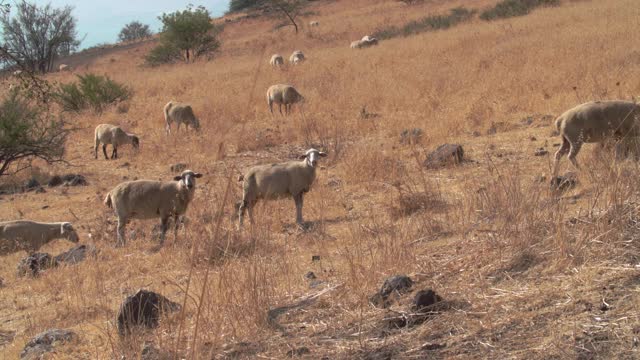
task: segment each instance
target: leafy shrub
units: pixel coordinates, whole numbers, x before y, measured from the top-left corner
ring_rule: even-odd
[[[163,64],[169,64],[177,62],[182,60],[182,54],[180,50],[176,47],[170,44],[160,44],[152,49],[145,57],[145,61],[147,65],[152,66],[157,66]]]
[[[463,7],[457,7],[459,8],[452,9],[448,15],[429,16],[418,20],[409,22],[400,28],[393,26],[378,30],[372,35],[379,39],[387,39],[399,36],[407,36],[425,32],[447,29],[460,23],[468,20],[474,15],[476,11],[467,9]]]
[[[78,75],[79,83],[62,84],[55,94],[55,98],[65,111],[71,111],[78,112],[88,108],[92,109],[96,112],[102,112],[105,106],[129,99],[133,92],[127,87],[105,76],[88,73],[84,75]]]
[[[502,18],[506,18],[527,15],[533,8],[544,6],[557,6],[560,4],[560,0],[503,0],[493,7],[482,12],[480,18],[488,21]]]

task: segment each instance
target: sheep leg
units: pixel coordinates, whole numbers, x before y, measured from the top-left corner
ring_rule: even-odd
[[[161,218],[161,228],[162,234],[161,232],[160,246],[163,246],[166,236],[166,233],[168,229],[168,223],[169,217],[165,217]]]
[[[582,142],[578,142],[574,144],[571,144],[571,148],[568,157],[571,162],[577,170],[580,170],[580,167],[577,162],[576,157],[581,148],[582,144]]]
[[[564,137],[562,137],[563,142],[561,146],[558,150],[555,155],[553,174],[554,179],[558,174],[559,168],[559,163],[561,158],[570,151],[571,146],[568,140]]]
[[[176,132],[179,133],[180,125],[181,127],[181,122],[178,121],[177,123],[177,127]]]
[[[268,103],[271,115],[273,115],[273,103],[274,102],[270,101]]]
[[[301,193],[295,196],[294,195],[294,199],[296,207],[296,223],[300,225],[303,225],[302,209],[303,205],[303,194]]]
[[[117,159],[117,146],[113,145],[112,153],[111,158],[112,159]]]
[[[279,108],[279,111],[281,115],[283,115],[282,110],[282,103],[280,103],[278,104]],[[286,108],[285,109],[286,111]]]
[[[94,156],[96,160],[98,157],[97,153],[98,153],[99,142],[97,140],[94,148]]]
[[[109,156],[108,158],[106,150],[107,145],[105,144],[103,144],[102,150],[103,148],[103,153],[105,157],[106,160],[109,160]]]
[[[127,220],[128,219],[119,217],[118,219],[117,232],[117,242],[116,247],[121,247],[126,245],[125,232],[125,226],[127,222]]]
[[[240,205],[238,212],[239,220],[238,227],[238,229],[239,231],[243,224],[244,213],[246,208],[247,202],[243,200]]]
[[[179,215],[175,215],[174,218],[175,225],[174,228],[174,244],[177,240],[177,239],[179,227],[180,222],[179,221]]]

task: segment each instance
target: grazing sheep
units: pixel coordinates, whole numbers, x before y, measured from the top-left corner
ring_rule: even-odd
[[[314,27],[319,26],[319,22],[317,21],[312,21],[308,24],[312,27]]]
[[[270,60],[270,65],[274,67],[280,66],[284,64],[284,60],[281,54],[273,54]]]
[[[181,123],[184,123],[187,130],[190,124],[197,132],[200,128],[200,124],[199,120],[195,116],[191,106],[187,104],[179,103],[174,101],[170,101],[165,105],[164,110],[164,114],[166,122],[166,133],[169,134],[171,133],[171,123],[176,121],[177,125],[177,132],[179,130]]]
[[[173,216],[175,221],[175,235],[176,239],[179,223],[179,216],[185,213],[194,195],[196,184],[196,179],[203,175],[186,169],[180,176],[174,177],[174,181],[165,181],[141,180],[124,182],[118,185],[107,194],[104,201],[105,205],[114,209],[118,218],[117,235],[118,239],[117,246],[125,246],[125,225],[131,219],[145,219],[160,218],[162,230],[160,246],[164,244],[169,218]]]
[[[295,64],[293,65],[300,63],[306,59],[302,51],[298,50],[295,50],[291,55],[289,59],[290,63]]]
[[[256,203],[260,199],[269,200],[292,196],[296,205],[296,222],[301,225],[303,224],[302,210],[304,193],[309,191],[315,179],[318,156],[325,157],[328,155],[313,148],[306,151],[306,153],[300,157],[304,161],[292,161],[283,163],[262,165],[253,167],[243,176],[238,180],[244,180],[243,187],[243,199],[239,209],[239,223],[238,228],[242,227],[244,214],[247,209],[252,225],[253,223],[253,214],[252,210]]]
[[[131,144],[135,150],[139,148],[139,138],[135,135],[126,133],[118,126],[107,124],[99,124],[95,130],[95,144],[94,151],[95,159],[98,159],[98,148],[101,143],[104,145],[102,147],[105,159],[109,159],[107,155],[106,148],[108,144],[111,144],[113,148],[112,152],[111,159],[117,159],[118,155],[117,150],[119,145]]]
[[[267,93],[267,99],[269,107],[271,114],[273,114],[273,103],[278,103],[280,113],[282,116],[282,112],[281,108],[284,103],[285,107],[285,115],[287,115],[291,112],[291,108],[292,104],[299,102],[303,102],[306,100],[304,98],[293,86],[284,84],[276,84],[268,88]]]
[[[589,143],[602,142],[609,138],[620,140],[627,137],[637,137],[640,133],[637,122],[640,121],[640,106],[633,102],[617,100],[599,101],[584,103],[566,111],[555,120],[555,125],[562,138],[562,145],[555,155],[553,174],[554,178],[558,174],[559,162],[562,157],[568,153],[568,157],[574,166],[579,169],[576,157],[583,143]]]
[[[70,65],[64,64],[60,64],[59,66],[59,70],[60,72],[69,71],[71,70],[69,66]]]
[[[53,240],[63,238],[75,243],[79,241],[78,235],[70,222],[63,222],[45,223],[26,220],[18,220],[14,221],[0,222],[0,255],[6,255],[17,251],[24,250],[30,253],[36,252],[44,245]]]
[[[24,72],[21,70],[16,70],[12,73],[14,77],[15,75],[16,77],[21,75]]]

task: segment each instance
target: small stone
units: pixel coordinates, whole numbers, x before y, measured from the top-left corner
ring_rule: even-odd
[[[32,178],[25,183],[25,187],[27,191],[32,190],[33,190],[40,187],[40,183],[34,178]]]
[[[426,309],[438,302],[442,301],[442,298],[438,295],[431,289],[425,289],[427,290],[422,290],[416,293],[413,302],[413,308],[417,311],[421,311]]]
[[[58,266],[57,260],[47,253],[34,253],[21,260],[20,261],[17,266],[17,276],[25,276],[29,275],[34,277],[40,275],[44,271],[51,268]]]
[[[320,255],[312,255],[312,262],[319,261],[320,261],[321,258]]]
[[[161,315],[165,312],[170,312],[179,311],[182,306],[172,301],[161,295],[151,291],[141,289],[135,294],[126,298],[121,305],[117,319],[117,325],[120,336],[124,336],[129,334],[134,326],[144,326],[148,328],[154,328],[158,326]]]
[[[317,278],[315,274],[313,273],[315,272],[310,271],[304,275],[305,279],[311,280],[315,280]]]
[[[51,329],[39,334],[28,342],[20,354],[20,359],[40,359],[45,353],[53,351],[56,345],[72,341],[77,338],[77,334],[71,330],[63,329]]]
[[[386,279],[381,288],[379,293],[384,297],[388,297],[390,295],[395,292],[402,294],[409,292],[413,284],[413,282],[408,276],[404,275],[396,275]]]
[[[52,177],[51,177],[48,182],[47,185],[49,187],[55,187],[61,185],[63,182],[62,178],[60,176],[56,175]]]
[[[59,263],[76,264],[80,262],[85,260],[88,256],[95,257],[98,251],[94,245],[88,244],[81,244],[83,245],[78,245],[67,251],[60,254],[55,257],[55,260]]]
[[[424,166],[430,169],[434,169],[445,166],[451,164],[458,164],[462,162],[464,157],[464,151],[461,145],[455,144],[442,144],[426,157],[428,158],[424,162]]]
[[[41,186],[37,188],[35,192],[35,193],[39,194],[42,193],[46,193],[46,190],[42,187]]]

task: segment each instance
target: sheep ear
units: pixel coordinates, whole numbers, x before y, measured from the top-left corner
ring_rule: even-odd
[[[201,178],[202,176],[202,174],[200,173],[195,173],[193,176],[196,178]]]
[[[324,157],[328,156],[328,154],[324,152],[319,152],[318,155],[322,157]]]
[[[182,176],[175,176],[173,179],[173,180],[178,181],[180,181],[182,178]]]

